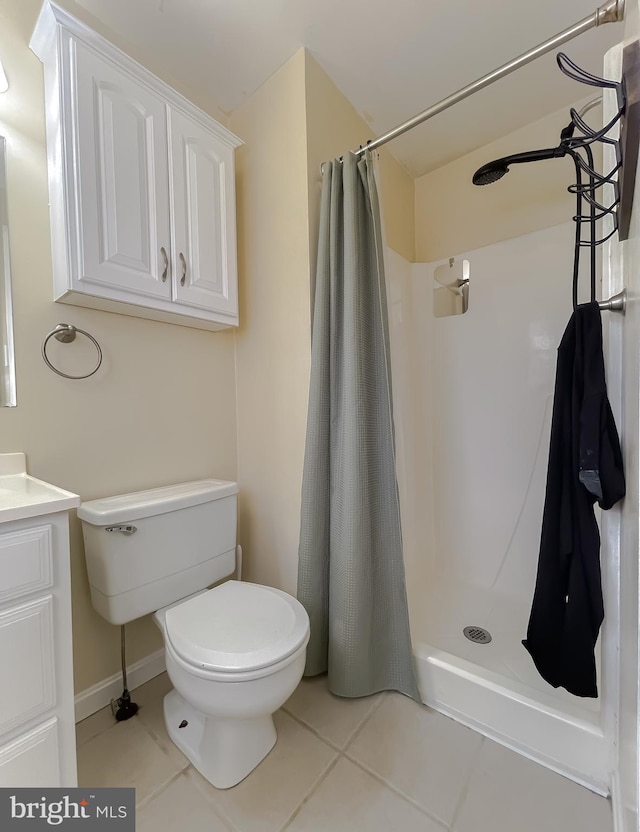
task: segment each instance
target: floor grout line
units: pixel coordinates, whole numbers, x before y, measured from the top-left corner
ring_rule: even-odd
[[[471,780],[475,771],[481,752],[488,738],[481,735],[481,741],[476,751],[473,756],[473,761],[469,768],[468,772],[453,813],[451,823],[451,832],[454,832],[460,811],[467,797]]]
[[[177,772],[143,799],[140,803],[136,803],[136,814],[139,809],[143,809],[155,798],[163,792],[183,774],[185,770],[182,770]]]
[[[300,812],[326,779],[330,773],[335,767],[343,754],[338,753],[321,774],[316,782],[312,786],[292,813],[281,828],[279,832],[284,832],[291,824]]]
[[[361,721],[354,729],[348,737],[341,750],[345,751],[353,741],[362,731],[368,722],[381,706],[384,701],[388,698],[388,691],[383,691],[379,697],[378,701],[374,703],[370,710]]]
[[[320,731],[310,724],[301,717],[284,707],[280,709],[330,747],[338,752],[342,753],[348,746],[356,735],[380,705],[386,695],[386,691],[379,695],[379,701],[374,703],[369,711],[355,727],[347,737],[344,743],[341,745],[328,738],[319,732]]]
[[[310,732],[318,739],[335,751],[341,753],[343,749],[338,745],[332,741],[320,734],[317,729],[310,725],[301,718],[289,711],[285,711],[285,713],[302,727]]]
[[[242,832],[242,830],[229,818],[224,813],[221,807],[217,806],[214,797],[210,794],[208,789],[200,787],[197,782],[189,778],[191,784],[209,805],[214,815],[232,832]],[[191,772],[199,778],[203,779],[210,787],[215,789],[216,787],[209,783],[197,770],[191,763],[182,773],[188,777],[188,773]]]
[[[152,741],[169,760],[177,766],[180,766],[180,771],[185,771],[190,765],[189,759],[185,757],[184,763],[175,761],[169,752],[162,746],[160,738],[152,728],[142,719],[138,718],[137,722]],[[169,742],[171,742],[170,738],[168,737]]]
[[[363,730],[366,725],[388,697],[388,691],[383,691],[380,696],[378,701],[373,706],[369,712],[352,732],[341,750],[344,754],[348,748],[356,738]]]
[[[111,728],[113,725],[117,724],[110,705],[107,705],[87,717],[76,724],[76,738],[77,736],[77,726],[87,721],[94,719],[103,711],[109,710],[112,714],[112,722],[104,727],[89,738],[80,743],[76,743],[77,749],[82,747]]]
[[[415,801],[415,799],[408,795],[399,788],[387,780],[374,770],[370,768],[365,764],[350,755],[345,751],[342,756],[350,762],[372,777],[391,791],[418,810],[424,815],[435,822],[444,829],[449,830],[450,828],[447,823]]]

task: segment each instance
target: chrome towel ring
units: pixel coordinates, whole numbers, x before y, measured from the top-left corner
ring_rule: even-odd
[[[61,323],[56,326],[45,338],[42,345],[42,357],[49,368],[62,377],[69,379],[85,379],[95,374],[101,365],[103,357],[102,351],[99,344],[95,338],[87,332],[72,325]],[[97,351],[98,359],[96,366],[92,371],[84,375],[70,375],[63,372],[56,368],[48,358],[46,350],[49,340],[54,336],[60,343],[69,343],[75,340],[78,333],[83,335],[89,339],[94,345]]]

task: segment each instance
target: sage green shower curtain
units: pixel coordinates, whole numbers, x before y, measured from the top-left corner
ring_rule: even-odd
[[[305,676],[328,672],[330,690],[340,696],[357,697],[392,688],[419,700],[412,658],[405,585],[399,501],[395,464],[388,326],[380,216],[372,160],[368,153],[358,161],[354,154],[324,166],[313,326],[310,392],[303,479],[298,584],[298,597],[310,616],[311,628]]]

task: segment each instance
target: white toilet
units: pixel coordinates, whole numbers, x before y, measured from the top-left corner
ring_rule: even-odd
[[[206,779],[218,788],[228,788],[240,782],[258,765],[277,741],[272,715],[295,690],[303,674],[310,619],[299,601],[275,588],[231,580],[206,591],[208,586],[232,575],[236,565],[236,535],[237,483],[215,480],[203,480],[86,502],[79,507],[92,600],[97,611],[112,624],[123,624],[152,612],[164,636],[167,671],[175,689],[165,697],[164,709],[168,735]]]

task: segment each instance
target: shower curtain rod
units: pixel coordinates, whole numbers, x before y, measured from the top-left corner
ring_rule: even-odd
[[[625,0],[609,0],[589,16],[525,53],[440,101],[392,130],[373,140],[354,152],[358,157],[368,149],[374,149],[392,140],[509,74],[544,54],[549,52],[581,34],[591,29],[607,23],[624,21]]]

